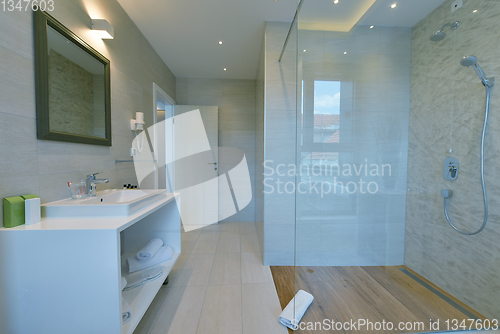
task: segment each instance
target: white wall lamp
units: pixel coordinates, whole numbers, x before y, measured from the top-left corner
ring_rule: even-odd
[[[107,20],[103,19],[92,19],[92,30],[102,39],[113,39],[114,37],[114,29],[113,27]]]
[[[136,119],[131,119],[131,129],[132,131],[136,131],[143,130],[143,125],[145,124],[144,119],[144,114],[141,112],[136,112]]]
[[[145,130],[144,129],[144,114],[141,112],[136,112],[136,119],[131,119],[130,122],[131,126],[131,130],[134,131],[136,136],[137,142],[136,144],[137,148],[132,147],[130,152],[131,156],[136,156],[137,152],[142,153],[144,143],[144,139],[145,135],[143,133],[141,137],[142,140],[139,140],[137,131]]]

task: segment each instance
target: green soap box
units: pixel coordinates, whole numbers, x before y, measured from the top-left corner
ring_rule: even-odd
[[[4,228],[10,228],[25,224],[25,206],[24,199],[20,196],[10,197],[4,198],[3,202],[4,208]]]

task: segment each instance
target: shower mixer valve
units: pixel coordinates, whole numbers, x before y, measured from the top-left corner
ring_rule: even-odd
[[[452,181],[457,179],[458,175],[458,171],[459,163],[457,159],[453,158],[448,158],[444,160],[443,169],[443,176],[446,180],[450,180]]]

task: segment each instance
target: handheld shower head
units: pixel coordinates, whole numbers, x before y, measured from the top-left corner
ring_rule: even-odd
[[[481,80],[482,84],[487,87],[491,87],[494,85],[495,79],[493,78],[487,78],[481,68],[477,63],[477,57],[470,55],[462,58],[460,62],[461,66],[468,67],[473,66],[474,69]]]
[[[477,59],[475,56],[469,55],[471,56],[466,56],[461,59],[460,64],[465,67],[473,66],[473,65],[477,64]]]

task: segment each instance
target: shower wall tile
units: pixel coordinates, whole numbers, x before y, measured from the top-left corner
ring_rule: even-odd
[[[485,106],[485,90],[474,71],[459,65],[460,58],[471,54],[476,56],[487,76],[500,77],[499,44],[500,33],[494,29],[500,13],[500,3],[495,1],[466,0],[462,9],[450,14],[451,0],[448,0],[413,27],[412,34],[410,131],[408,149],[408,182],[405,253],[405,264],[429,280],[489,318],[498,318],[500,314],[500,292],[498,255],[500,251],[498,240],[500,228],[500,190],[500,172],[496,167],[500,162],[500,136],[494,129],[500,128],[500,114],[494,111],[500,110],[500,95],[492,89],[491,110],[485,146],[485,175],[489,206],[488,225],[482,233],[474,236],[464,236],[454,231],[448,224],[443,213],[443,199],[440,195],[440,189],[451,189],[455,193],[448,208],[452,220],[462,230],[471,231],[480,228],[483,217],[483,203],[479,172],[480,152],[480,142]],[[460,162],[459,178],[451,183],[442,177],[442,164],[446,157],[456,157]],[[457,21],[461,23],[457,30],[446,30],[447,37],[439,42],[430,42],[429,36],[447,22]]]

